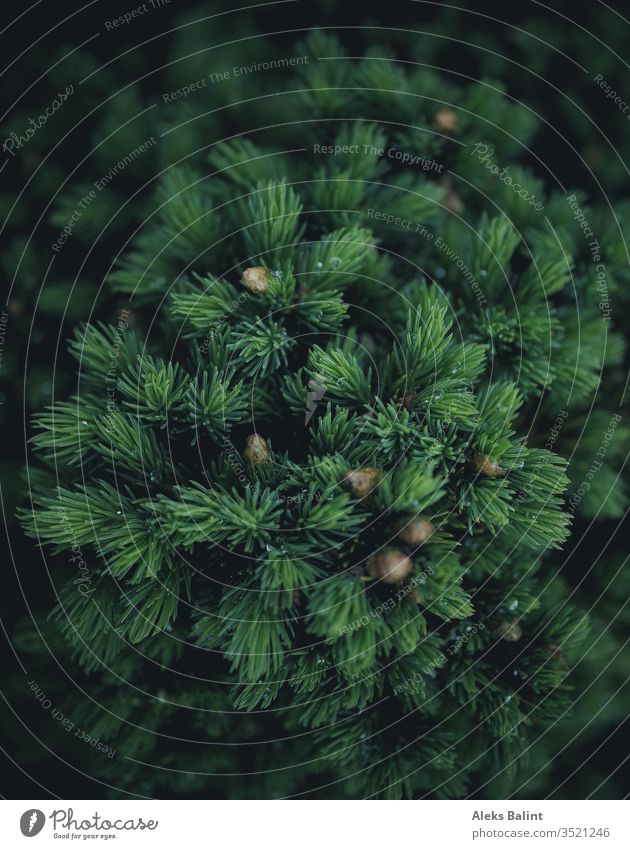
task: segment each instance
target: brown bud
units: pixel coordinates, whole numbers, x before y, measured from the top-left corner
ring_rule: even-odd
[[[415,392],[405,392],[399,402],[399,407],[402,407],[411,412],[415,401]]]
[[[264,438],[257,434],[253,434],[247,437],[243,456],[246,462],[252,466],[257,466],[269,462],[271,457],[270,450],[267,442]]]
[[[399,529],[396,535],[398,539],[407,544],[416,546],[426,542],[435,531],[433,524],[429,521],[420,517],[414,517],[406,522],[399,523]]]
[[[465,209],[465,207],[459,195],[455,191],[451,190],[447,194],[444,200],[444,207],[449,211],[456,215],[462,215]]]
[[[515,642],[521,639],[522,635],[522,628],[518,620],[511,622],[503,621],[494,629],[494,634],[500,638],[508,642]]]
[[[381,470],[375,468],[368,467],[354,470],[347,473],[342,482],[345,488],[357,497],[365,497],[375,488],[382,478],[382,474]]]
[[[368,560],[368,572],[373,578],[377,578],[388,584],[398,583],[406,579],[409,575],[413,567],[411,559],[400,550],[388,549],[371,556]]]
[[[422,599],[421,595],[419,591],[415,586],[412,590],[412,597],[414,601],[417,605],[422,603]]]
[[[458,121],[456,113],[451,108],[442,108],[434,115],[434,124],[437,130],[442,133],[448,134],[456,132],[458,128]]]
[[[242,275],[241,281],[246,288],[251,292],[255,294],[264,294],[268,292],[269,288],[269,284],[271,277],[270,272],[264,267],[259,266],[247,268]]]
[[[477,452],[473,455],[473,464],[477,472],[491,478],[496,478],[504,476],[507,472],[498,463],[487,455]]]
[[[20,316],[24,311],[24,306],[22,302],[18,300],[12,299],[7,304],[7,312],[14,316]]]

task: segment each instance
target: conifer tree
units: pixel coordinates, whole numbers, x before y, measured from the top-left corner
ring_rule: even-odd
[[[612,487],[628,436],[622,425],[588,492],[574,499],[615,410],[588,415],[604,369],[620,365],[624,347],[602,314],[590,251],[565,191],[534,172],[522,153],[538,132],[532,112],[512,102],[495,82],[460,86],[423,67],[399,63],[376,47],[355,61],[331,35],[314,31],[292,53],[310,60],[247,80],[248,110],[233,133],[234,116],[216,114],[225,94],[211,85],[198,112],[183,97],[165,112],[158,144],[116,177],[118,193],[143,177],[143,161],[156,169],[126,210],[125,245],[107,278],[115,320],[84,322],[68,344],[78,372],[74,390],[35,417],[32,443],[39,465],[28,468],[31,504],[20,512],[27,533],[56,555],[79,550],[85,570],[59,563],[63,583],[53,617],[37,623],[49,646],[86,680],[89,696],[74,704],[86,732],[119,752],[89,764],[93,774],[116,792],[161,795],[405,797],[507,794],[523,780],[523,763],[545,729],[570,712],[572,663],[579,658],[589,625],[558,574],[573,515],[619,517],[628,503],[623,487]],[[114,98],[98,131],[101,163],[117,161],[153,135],[140,91],[131,87]],[[94,245],[110,225],[115,200],[101,192],[84,212],[69,244]],[[600,252],[624,280],[613,225],[578,192],[573,194],[584,217],[600,223]],[[186,55],[166,75],[169,91],[194,78],[198,62],[187,32],[172,53]],[[58,229],[67,222],[76,198],[62,194],[49,220]],[[240,80],[231,79],[228,96],[238,101]]]

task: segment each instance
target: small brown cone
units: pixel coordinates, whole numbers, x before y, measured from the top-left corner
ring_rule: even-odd
[[[431,522],[421,517],[417,516],[399,525],[399,530],[397,534],[397,539],[409,545],[416,546],[420,545],[427,541],[434,532],[435,528]]]
[[[244,286],[251,292],[255,294],[263,294],[268,293],[271,276],[269,271],[263,267],[259,266],[247,268],[243,273],[241,280]]]
[[[447,210],[454,214],[459,216],[462,215],[465,210],[464,204],[459,195],[454,190],[450,190],[447,194],[444,200],[444,205]]]
[[[7,304],[7,312],[14,316],[20,316],[24,311],[24,306],[22,302],[15,299],[11,299]]]
[[[343,486],[351,492],[355,497],[365,497],[376,487],[382,478],[382,471],[378,469],[369,467],[353,470],[347,473],[342,482]]]
[[[383,583],[390,584],[399,583],[407,578],[411,572],[413,565],[411,559],[400,550],[388,549],[371,556],[368,560],[368,573],[374,578],[380,579]]]
[[[507,472],[498,463],[487,455],[478,452],[473,455],[473,464],[476,471],[490,478],[496,478],[504,476]]]
[[[434,115],[434,124],[436,129],[440,132],[446,134],[450,134],[456,132],[458,128],[458,119],[456,114],[451,108],[442,108]]]
[[[498,637],[508,642],[515,642],[521,639],[522,635],[522,627],[518,621],[509,622],[505,621],[499,624],[494,630],[494,634]]]
[[[270,450],[267,442],[264,438],[257,434],[253,434],[247,437],[243,456],[248,465],[253,466],[258,466],[262,464],[270,462],[271,456]]]

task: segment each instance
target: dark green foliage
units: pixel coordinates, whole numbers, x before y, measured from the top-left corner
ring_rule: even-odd
[[[125,767],[106,759],[94,769],[123,792],[207,794],[223,772],[231,796],[338,795],[353,797],[463,796],[492,776],[486,795],[507,794],[515,787],[532,741],[571,706],[570,666],[588,634],[586,615],[571,602],[554,557],[569,535],[572,513],[620,515],[628,504],[624,488],[607,493],[624,450],[614,448],[588,498],[571,511],[566,496],[586,473],[600,437],[596,427],[572,457],[575,435],[599,385],[601,368],[620,363],[624,345],[603,320],[592,285],[592,263],[564,196],[516,161],[536,127],[532,115],[486,82],[459,88],[431,72],[372,51],[359,61],[312,61],[283,82],[282,99],[251,103],[252,119],[273,129],[205,146],[196,138],[221,138],[210,118],[188,125],[183,101],[168,144],[199,151],[181,160],[159,142],[160,175],[130,217],[142,223],[108,277],[108,286],[136,318],[132,326],[86,323],[69,344],[79,372],[73,395],[37,415],[31,443],[50,475],[36,480],[21,519],[28,534],[57,553],[80,547],[91,562],[89,581],[68,577],[49,627],[60,634],[106,710],[81,705],[82,725],[132,758]],[[121,157],[150,134],[145,125],[128,131],[127,117],[143,110],[139,91],[117,95],[101,126],[107,159]],[[414,563],[407,580],[391,584],[369,577],[368,558],[388,548],[401,549]],[[545,208],[544,216],[493,175],[471,151],[481,140]],[[428,156],[443,165],[438,173],[364,151],[364,146]],[[315,31],[297,51],[313,57],[344,55],[334,37]],[[420,514],[435,531],[421,546],[400,541],[399,525]],[[371,492],[360,495],[347,485],[347,473],[365,466],[383,474]],[[433,131],[434,114],[446,104],[458,114],[454,137]],[[242,285],[242,272],[254,266],[268,270],[268,290],[256,294]],[[253,432],[268,440],[269,460],[252,463],[244,446]],[[73,238],[90,240],[108,213],[106,202]],[[564,409],[570,416],[557,443],[545,448],[548,428]],[[247,758],[228,744],[272,739]],[[616,266],[618,246],[612,236],[601,242],[611,269]],[[313,145],[356,146],[358,153],[320,154]],[[57,227],[66,218],[68,200],[61,200],[50,218]],[[179,745],[162,746],[159,735],[173,732]],[[167,81],[175,87],[183,68],[176,65]],[[131,681],[138,690],[131,699],[120,686]],[[257,774],[245,788],[238,771]]]

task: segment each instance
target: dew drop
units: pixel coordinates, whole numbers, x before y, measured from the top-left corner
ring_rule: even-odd
[[[441,279],[445,277],[446,275],[446,270],[442,267],[438,267],[435,272],[436,277]]]
[[[316,264],[316,269],[318,270],[322,270],[323,268],[323,263],[320,261],[319,260]]]
[[[341,258],[337,256],[335,256],[331,258],[330,262],[331,268],[335,269],[340,267],[342,263]]]

